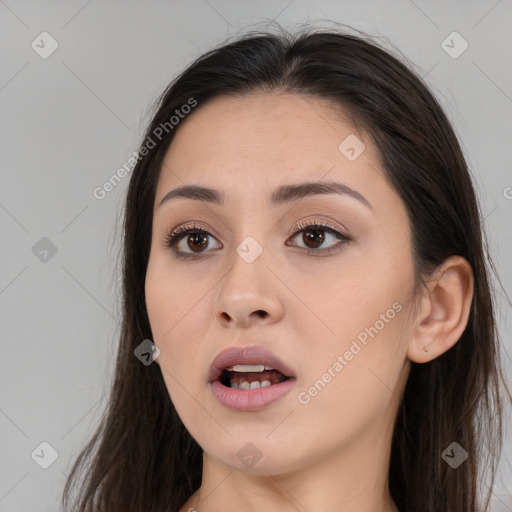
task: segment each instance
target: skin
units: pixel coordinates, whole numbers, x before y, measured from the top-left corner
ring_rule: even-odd
[[[251,94],[242,98],[219,97],[198,108],[180,124],[165,159],[156,192],[151,250],[146,279],[146,303],[155,344],[161,351],[157,360],[170,396],[185,426],[204,450],[202,487],[181,507],[181,511],[304,511],[385,512],[398,511],[388,492],[388,467],[394,421],[412,361],[423,363],[436,358],[457,342],[467,322],[473,289],[472,271],[467,261],[457,255],[447,260],[415,296],[409,219],[402,200],[385,179],[377,153],[368,136],[357,131],[327,100],[275,92]],[[254,412],[240,412],[227,409],[214,398],[207,381],[208,370],[217,354],[228,347],[258,345],[270,350],[293,369],[298,377],[292,391],[264,409]],[[270,208],[266,199],[280,185],[322,180],[342,182],[365,196],[371,208],[349,195],[322,194]],[[362,349],[307,404],[299,403],[298,394],[310,388],[365,329],[371,327],[397,302],[402,308]],[[170,230],[193,221],[211,233],[203,246],[203,259],[178,259],[164,241]],[[229,196],[224,206],[181,197],[157,207],[170,190],[186,184],[204,185],[222,190]],[[324,242],[316,250],[296,225],[298,221],[311,222],[325,221],[343,234],[350,234],[351,240],[329,254],[320,252],[340,243],[326,232]],[[355,134],[367,148],[352,162],[337,147],[349,134]],[[250,235],[264,250],[250,265],[235,250]],[[262,458],[251,468],[245,467],[236,454],[248,441],[255,445]],[[185,235],[174,248],[195,254]],[[308,248],[318,251],[318,256],[305,253]]]

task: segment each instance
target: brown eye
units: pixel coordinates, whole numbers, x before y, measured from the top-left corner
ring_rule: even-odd
[[[330,226],[319,223],[312,223],[314,224],[304,225],[300,224],[296,227],[301,228],[293,234],[293,238],[297,238],[297,235],[302,234],[302,238],[301,239],[304,245],[303,249],[307,249],[308,254],[318,253],[318,254],[331,252],[331,250],[335,250],[338,246],[350,241],[351,239]],[[339,240],[339,244],[333,244],[323,249],[324,244],[329,241],[329,237],[333,240]]]
[[[194,233],[189,234],[186,238],[186,245],[190,248],[195,252],[199,252],[207,247],[208,243],[208,236],[202,232]]]
[[[165,245],[173,250],[174,255],[179,258],[192,258],[208,254],[210,246],[210,238],[216,240],[209,232],[199,226],[194,225],[192,226],[181,226],[165,238]],[[319,223],[314,223],[307,225],[297,225],[300,229],[294,232],[292,238],[297,238],[299,234],[302,234],[303,249],[309,254],[318,256],[327,254],[337,249],[342,245],[352,240],[330,226]],[[331,241],[339,240],[336,244],[331,244],[324,248],[325,243]],[[222,248],[222,244],[218,243],[217,248]],[[290,245],[287,241],[284,245]]]
[[[303,240],[307,246],[307,247],[312,248],[316,248],[320,246],[324,242],[325,238],[325,234],[322,234],[322,230],[318,230],[308,229],[307,231],[303,231]]]
[[[177,256],[181,256],[185,257],[189,255],[194,257],[194,253],[198,255],[204,253],[209,244],[209,237],[213,238],[213,236],[205,230],[194,226],[182,227],[174,231],[166,240],[166,245],[172,248]],[[178,246],[178,248],[174,248],[174,246]]]
[[[208,252],[207,249],[210,244],[209,238],[215,239],[211,234],[200,226],[193,224],[194,225],[181,226],[168,235],[165,239],[165,243],[166,247],[170,247],[173,251],[176,257],[183,258],[198,256]],[[220,243],[218,247],[223,247]]]

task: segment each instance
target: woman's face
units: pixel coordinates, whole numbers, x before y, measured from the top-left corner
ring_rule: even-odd
[[[157,361],[172,400],[184,424],[209,457],[217,463],[246,472],[276,473],[298,470],[340,455],[369,459],[386,451],[409,364],[406,354],[412,308],[413,276],[410,229],[404,204],[385,179],[376,152],[370,140],[341,119],[333,105],[324,100],[290,94],[262,93],[239,98],[220,97],[196,109],[179,127],[165,159],[156,191],[151,250],[145,285],[146,300],[153,338],[161,352]],[[187,185],[215,189],[223,201],[213,201],[213,195],[204,193],[199,198],[174,197],[160,203],[169,192]],[[294,192],[294,187],[309,182],[338,183],[338,193]],[[194,232],[179,236],[172,247],[166,243],[169,234],[182,226]],[[213,361],[222,352],[234,346],[242,350],[231,358]],[[285,365],[266,358],[253,347],[269,351]],[[269,386],[285,377],[264,367],[279,368],[291,379]]]

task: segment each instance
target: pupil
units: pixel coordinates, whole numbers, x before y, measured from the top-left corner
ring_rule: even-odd
[[[310,242],[313,243],[313,247],[317,247],[321,245],[321,244],[324,240],[324,235],[318,230],[309,230],[304,232],[304,240],[305,242],[308,247]],[[313,233],[317,235],[317,236],[313,235],[311,237],[311,233]]]
[[[201,233],[191,233],[188,238],[189,246],[191,249],[195,251],[194,246],[193,248],[191,244],[197,245],[201,245],[200,239],[202,238],[203,244],[202,243],[203,246],[198,248],[200,250],[206,247],[207,243],[207,237],[205,234]]]

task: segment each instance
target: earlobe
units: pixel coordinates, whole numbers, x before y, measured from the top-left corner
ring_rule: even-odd
[[[474,290],[474,278],[471,266],[467,260],[460,256],[451,256],[440,265],[433,274],[432,278],[428,280],[422,294],[409,346],[407,352],[407,356],[412,362],[423,363],[431,361],[451,348],[460,338],[468,322]]]

